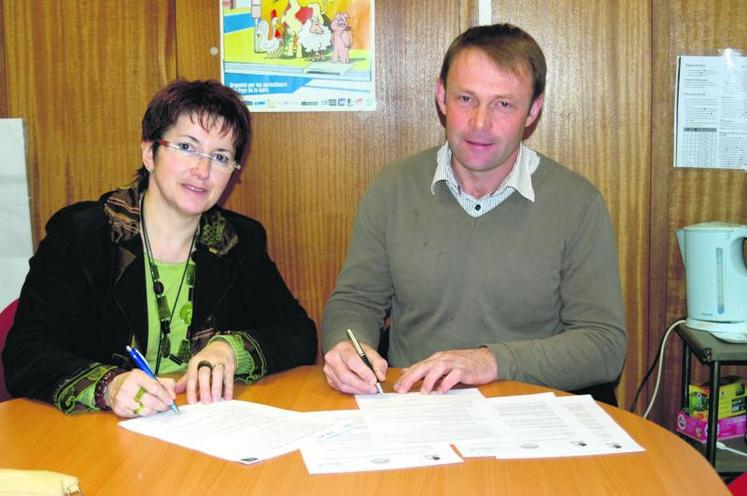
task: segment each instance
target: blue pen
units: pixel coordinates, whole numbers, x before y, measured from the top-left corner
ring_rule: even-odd
[[[150,368],[147,362],[141,353],[135,348],[131,347],[128,345],[126,349],[130,357],[136,366],[163,387],[155,375]],[[170,408],[176,413],[180,413],[180,412],[175,402],[171,403]]]

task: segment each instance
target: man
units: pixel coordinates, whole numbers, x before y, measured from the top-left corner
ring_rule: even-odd
[[[445,392],[457,384],[478,385],[501,379],[519,380],[570,391],[616,380],[622,370],[627,340],[613,228],[601,193],[587,180],[523,145],[522,138],[539,117],[543,104],[546,66],[542,51],[531,36],[515,26],[502,24],[470,28],[454,40],[445,56],[436,88],[437,105],[446,129],[446,143],[384,169],[368,189],[359,206],[346,262],[326,308],[322,326],[326,381],[343,393],[374,393],[376,380],[384,380],[388,365],[408,368],[393,388],[405,393],[422,380],[421,392]],[[373,366],[376,375],[360,359],[346,337],[347,328],[354,330]],[[388,363],[376,350],[387,315],[390,319]]]

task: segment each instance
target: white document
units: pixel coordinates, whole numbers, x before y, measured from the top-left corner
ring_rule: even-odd
[[[498,434],[496,436],[479,439],[465,440],[454,444],[462,456],[467,458],[472,457],[494,457],[498,451],[501,441],[510,439],[512,429],[518,427],[504,420],[498,421],[497,419],[492,429]],[[490,405],[491,410],[498,409],[496,405],[496,401],[500,401],[500,403],[509,405],[509,410],[506,412],[510,415],[514,408],[525,409],[530,409],[538,405],[543,405],[546,400],[551,399],[556,396],[551,392],[486,399]],[[491,417],[499,418],[500,414],[493,411]],[[533,425],[534,421],[531,419],[527,419],[527,425]],[[522,414],[515,420],[522,423]]]
[[[380,443],[370,433],[360,410],[345,411],[311,412],[303,414],[313,417],[319,422],[334,424],[335,428],[326,432],[303,446],[300,450],[309,474],[342,473],[395,469],[459,463],[464,462],[447,443],[428,443],[418,444]]]
[[[722,56],[678,56],[675,98],[675,140],[674,167],[683,167],[747,169],[747,58],[732,49],[725,49]]]
[[[377,440],[387,443],[435,443],[439,442],[452,443],[459,440],[474,439],[482,439],[496,435],[490,415],[489,404],[477,388],[450,391],[444,394],[423,394],[416,392],[402,394],[388,393],[381,395],[356,395],[356,399],[371,433]]]
[[[0,119],[0,182],[0,223],[3,227],[4,234],[0,239],[0,272],[4,281],[0,286],[0,310],[4,309],[9,303],[19,297],[20,291],[28,271],[28,260],[33,253],[29,199],[26,164],[26,143],[22,119]]]
[[[581,456],[643,451],[609,416],[590,396],[558,397],[542,395],[489,398],[500,435],[492,439],[459,442],[455,445],[463,456],[494,456],[505,459]]]
[[[366,471],[462,463],[461,459],[449,445],[453,443],[464,457],[493,456],[500,458],[534,458],[595,455],[644,451],[613,419],[588,396],[556,397],[551,393],[485,399],[477,389],[464,389],[442,394],[425,395],[418,393],[356,396],[360,410],[307,412],[300,413],[255,403],[236,400],[181,406],[181,415],[170,412],[119,422],[127,429],[224,459],[250,464],[300,448],[309,473],[316,474]]]
[[[230,400],[207,404],[197,403],[180,407],[180,415],[170,411],[151,416],[122,421],[119,425],[130,430],[208,454],[223,459],[250,464],[298,449],[305,440],[330,428],[330,424],[322,420],[304,416],[304,414],[246,401]]]
[[[612,419],[606,411],[602,408],[588,395],[581,396],[569,396],[557,397],[556,400],[562,409],[572,416],[588,430],[592,436],[592,442],[603,452],[594,454],[637,452],[645,450],[633,440],[624,429]]]

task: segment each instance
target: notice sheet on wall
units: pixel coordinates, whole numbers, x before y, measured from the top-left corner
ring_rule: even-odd
[[[30,212],[26,165],[26,152],[24,128],[22,119],[0,119],[0,192],[0,225],[4,226],[4,235],[0,237],[0,270],[3,282],[0,286],[0,311],[19,296],[21,287],[28,271],[28,260],[32,254],[32,241]]]
[[[741,56],[737,51],[726,49],[721,56],[678,56],[675,98],[675,137],[674,166],[693,168],[747,169],[747,57]]]

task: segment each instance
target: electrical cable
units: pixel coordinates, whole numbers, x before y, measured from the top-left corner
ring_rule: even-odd
[[[662,335],[662,339],[659,343],[656,354],[656,359],[653,361],[644,377],[638,387],[635,395],[629,409],[630,412],[634,412],[637,406],[638,401],[641,393],[650,376],[654,370],[658,362],[658,358],[661,347],[663,343],[663,339],[664,335]]]
[[[747,453],[744,452],[730,447],[726,445],[722,442],[721,441],[717,441],[716,443],[716,447],[722,450],[728,451],[737,454],[741,456],[747,457]]]
[[[651,365],[641,382],[637,390],[632,403],[628,411],[634,412],[636,408],[640,395],[646,383],[656,367],[658,363],[663,362],[663,356],[666,340],[673,329],[678,325],[686,321],[682,319],[673,323],[662,336],[657,351],[656,358]],[[660,364],[657,376],[657,382],[654,393],[652,397],[651,404],[652,406],[658,390],[661,375],[662,367]],[[651,406],[649,407],[644,417],[645,419]]]
[[[652,396],[648,407],[643,414],[643,418],[647,418],[654,404],[659,389],[663,367],[663,360],[666,341],[669,335],[674,329],[678,325],[685,322],[685,320],[681,319],[672,324],[667,330],[662,340],[662,344],[658,360],[659,364],[658,367],[657,378]]]
[[[644,377],[638,387],[636,393],[629,409],[630,412],[635,412],[636,407],[641,393],[650,376],[655,369],[658,362],[658,358],[662,347],[664,342],[665,334],[663,334],[658,346],[656,354],[656,359],[652,363],[646,373]]]

